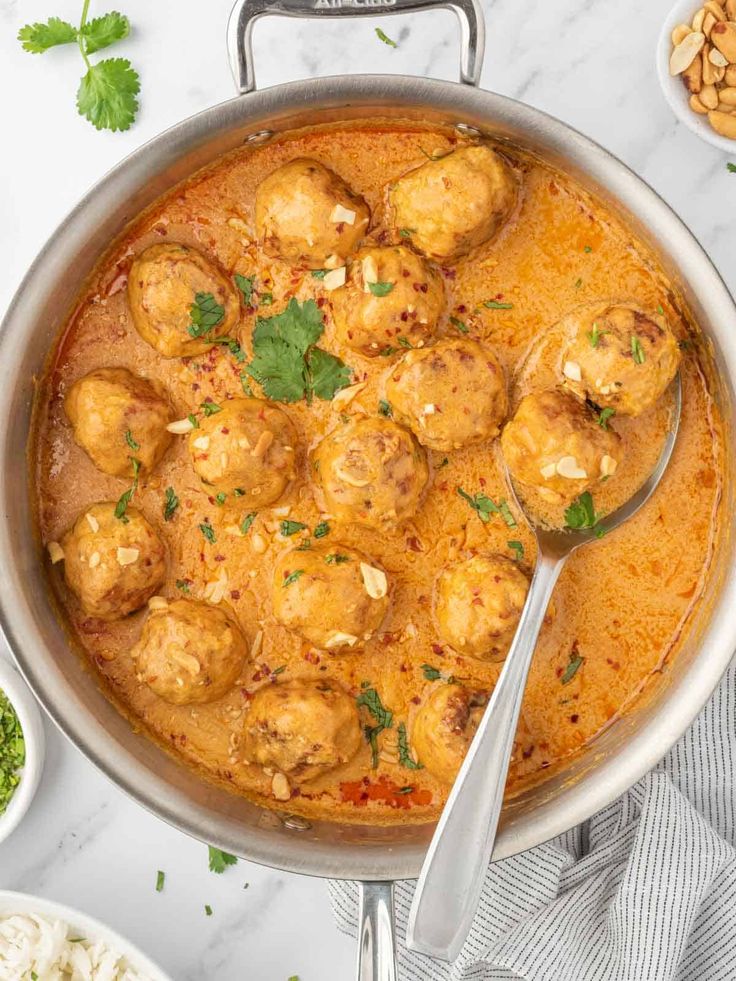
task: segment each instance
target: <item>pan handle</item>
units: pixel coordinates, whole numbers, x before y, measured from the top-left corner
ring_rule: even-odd
[[[269,15],[308,18],[381,16],[440,8],[453,10],[459,19],[461,31],[461,60],[460,79],[464,84],[479,86],[485,43],[485,24],[480,0],[236,0],[229,19],[227,33],[229,60],[237,88],[241,94],[252,92],[256,87],[252,39],[254,25],[261,17]]]
[[[359,927],[359,940],[357,970],[357,981],[397,981],[396,953],[393,894],[393,883],[384,881],[370,882],[360,882]]]

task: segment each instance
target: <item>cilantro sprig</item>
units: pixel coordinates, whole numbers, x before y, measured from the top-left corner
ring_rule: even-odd
[[[126,16],[116,10],[88,20],[90,0],[84,0],[79,27],[57,17],[50,17],[47,21],[28,24],[20,29],[18,38],[24,50],[33,54],[42,54],[54,47],[76,43],[87,70],[79,84],[76,101],[78,112],[99,130],[123,131],[128,129],[135,119],[139,106],[137,97],[140,90],[139,76],[126,58],[108,58],[92,64],[89,56],[126,38],[130,33],[130,23]]]
[[[597,537],[603,537],[605,530],[599,525],[605,514],[596,511],[591,493],[587,490],[577,498],[565,511],[566,528],[573,530],[593,529]]]
[[[477,493],[472,496],[465,491],[460,486],[455,489],[459,496],[464,499],[477,514],[483,523],[488,523],[493,514],[499,514],[509,528],[517,528],[517,523],[506,500],[502,499],[497,503],[483,493]]]
[[[379,753],[377,740],[380,733],[393,726],[393,713],[384,706],[377,690],[370,686],[370,682],[362,682],[361,691],[355,700],[358,708],[365,707],[377,724],[364,726],[364,732],[371,749],[373,770],[378,767],[378,757]]]
[[[329,402],[338,391],[350,384],[351,370],[339,358],[316,346],[324,331],[324,317],[318,305],[311,299],[301,303],[293,297],[284,311],[269,318],[258,317],[252,336],[254,357],[246,370],[262,387],[265,395],[272,400],[290,403],[306,398],[309,403],[315,397]]]
[[[208,846],[209,870],[217,874],[221,874],[225,871],[226,867],[237,864],[238,858],[233,855],[213,846]]]

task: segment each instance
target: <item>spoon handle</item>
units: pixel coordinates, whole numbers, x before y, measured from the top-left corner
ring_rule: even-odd
[[[407,945],[412,949],[450,962],[456,958],[468,934],[478,906],[487,867],[491,859],[518,719],[531,660],[552,592],[567,556],[550,557],[540,553],[517,632],[494,690],[445,806],[427,853],[416,888],[407,927]]]

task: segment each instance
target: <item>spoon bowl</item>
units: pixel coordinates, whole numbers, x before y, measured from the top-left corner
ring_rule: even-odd
[[[668,467],[676,442],[682,408],[682,385],[679,373],[672,382],[674,410],[656,467],[635,494],[621,506],[601,520],[592,519],[588,527],[556,529],[537,526],[509,481],[516,502],[535,534],[538,546],[537,561],[517,631],[497,682],[449,796],[428,849],[417,884],[408,921],[406,941],[410,949],[447,961],[455,960],[463,946],[479,904],[486,868],[491,861],[514,739],[528,673],[540,631],[555,584],[569,556],[580,547],[600,540],[635,515],[652,496]]]

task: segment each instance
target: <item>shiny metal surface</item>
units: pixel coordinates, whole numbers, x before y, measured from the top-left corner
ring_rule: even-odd
[[[664,202],[618,160],[567,126],[523,104],[464,85],[392,76],[354,76],[283,85],[230,100],[177,125],[130,156],[95,186],[53,235],[29,271],[5,318],[0,339],[0,548],[4,566],[0,611],[3,628],[26,678],[59,727],[107,775],[144,806],[186,832],[255,861],[298,872],[347,878],[381,880],[416,877],[433,829],[429,826],[366,827],[314,822],[308,827],[287,827],[281,817],[199,779],[130,727],[99,689],[96,676],[81,669],[50,602],[27,492],[28,473],[23,463],[29,436],[34,382],[84,280],[109,243],[140,210],[173,185],[257,132],[354,119],[401,118],[448,126],[467,124],[496,139],[511,141],[541,155],[616,206],[637,234],[654,246],[706,332],[719,373],[718,397],[728,423],[732,423],[736,374],[736,308],[704,251]],[[725,669],[736,644],[733,500],[724,501],[724,520],[730,524],[714,563],[706,600],[679,657],[655,683],[653,697],[604,732],[562,771],[553,773],[543,785],[518,795],[505,806],[493,857],[502,858],[539,843],[567,829],[610,802],[656,763],[698,713]],[[730,496],[736,483],[729,476],[726,487]]]
[[[537,560],[519,625],[493,692],[435,830],[422,867],[412,903],[407,928],[407,945],[413,950],[448,961],[455,960],[465,942],[480,901],[486,870],[492,855],[514,741],[529,670],[553,590],[568,558],[579,548],[593,544],[635,515],[654,493],[669,464],[675,446],[682,409],[682,386],[679,373],[672,385],[674,393],[674,411],[657,465],[637,493],[594,529],[562,530],[538,527],[517,494],[515,498],[537,540]]]
[[[340,0],[334,5],[326,0],[237,0],[229,17],[227,36],[228,52],[232,74],[238,91],[243,95],[254,91],[256,86],[253,45],[253,30],[257,21],[266,16],[278,16],[321,19],[333,17],[348,18],[409,13],[435,9],[450,9],[457,15],[461,32],[460,82],[475,86],[479,85],[485,47],[485,22],[479,0],[373,0],[369,3],[358,0]]]
[[[360,926],[357,969],[357,981],[397,981],[395,950],[395,934],[393,892],[393,882],[361,882],[360,887],[360,898],[358,920]]]

